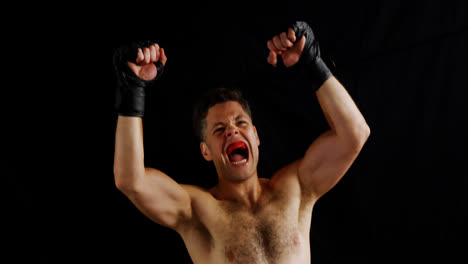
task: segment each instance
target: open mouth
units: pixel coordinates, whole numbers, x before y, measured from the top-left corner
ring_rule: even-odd
[[[247,163],[249,155],[248,154],[248,150],[247,146],[244,142],[240,141],[230,144],[227,148],[226,153],[228,157],[230,162],[235,165],[241,165]]]

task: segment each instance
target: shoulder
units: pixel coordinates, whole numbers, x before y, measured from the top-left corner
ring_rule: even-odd
[[[185,189],[189,196],[191,200],[192,210],[193,210],[198,213],[206,209],[210,209],[212,207],[217,206],[217,201],[213,195],[211,190],[207,190],[201,187],[193,185],[186,185],[182,184],[181,186]]]
[[[210,191],[198,186],[191,185],[187,185],[181,184],[182,188],[184,188],[190,197],[191,203],[192,217],[186,221],[185,227],[192,227],[202,225],[206,226],[210,226],[212,221],[216,218],[217,211],[219,207],[219,201],[214,197]]]
[[[301,160],[297,160],[279,169],[272,177],[270,181],[270,185],[274,190],[278,190],[299,191],[301,191],[296,188],[300,188],[299,184],[298,175],[298,168]]]
[[[277,192],[284,193],[288,195],[293,196],[300,198],[302,202],[313,202],[314,199],[308,193],[303,190],[299,176],[299,168],[301,165],[303,160],[302,158],[292,162],[278,170],[272,177],[270,182],[270,186]]]
[[[193,197],[196,198],[200,196],[206,196],[210,195],[210,191],[201,187],[195,185],[181,184],[182,188],[184,188],[191,198]]]
[[[197,186],[181,184],[182,188],[184,188],[190,197],[191,207],[191,217],[187,219],[179,227],[176,231],[182,238],[191,253],[197,254],[198,258],[206,258],[208,257],[207,253],[214,247],[213,233],[211,229],[211,226],[215,220],[216,212],[217,209],[216,200],[208,190]]]

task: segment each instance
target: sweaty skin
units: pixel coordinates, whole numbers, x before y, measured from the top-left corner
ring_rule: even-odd
[[[176,231],[181,236],[194,264],[252,263],[287,264],[293,263],[302,264],[310,263],[310,252],[309,235],[313,208],[318,199],[330,190],[344,175],[359,154],[370,133],[366,122],[344,87],[332,76],[323,83],[315,94],[331,129],[314,139],[302,158],[280,169],[268,179],[258,177],[257,171],[260,141],[256,128],[238,102],[230,101],[214,105],[207,111],[205,140],[199,144],[204,158],[215,165],[218,176],[218,185],[208,190],[192,185],[179,184],[163,172],[156,169],[144,167],[143,132],[141,117],[119,116],[116,129],[114,167],[115,182],[118,189],[124,193],[140,211],[155,222]],[[294,33],[288,30],[267,43],[270,50],[268,62],[275,66],[277,61],[276,56],[281,55],[286,66],[294,65],[300,56],[304,42],[304,37],[293,45]],[[134,72],[141,72],[140,77],[149,75],[154,78],[156,73],[150,64],[160,60],[165,64],[166,58],[162,49],[155,45],[139,51],[137,65],[129,63]],[[228,146],[240,141],[246,145],[246,161],[235,158],[235,162],[229,159]],[[195,173],[189,177],[209,177]]]

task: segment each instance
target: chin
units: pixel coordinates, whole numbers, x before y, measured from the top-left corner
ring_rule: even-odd
[[[252,164],[253,158],[245,164],[237,165],[233,164],[228,160],[223,161],[218,164],[214,164],[219,177],[221,177],[226,180],[232,182],[240,183],[245,181],[255,176],[257,171],[256,167],[256,163]]]

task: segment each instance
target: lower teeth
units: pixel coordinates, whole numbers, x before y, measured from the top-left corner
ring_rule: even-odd
[[[244,159],[236,162],[232,162],[232,164],[238,165],[239,164],[245,163],[247,160],[248,159]]]

